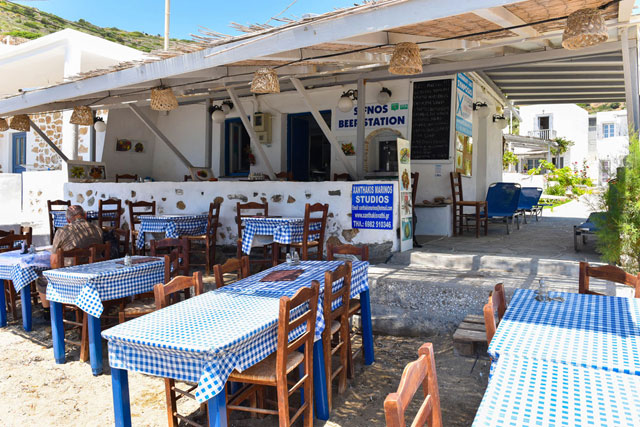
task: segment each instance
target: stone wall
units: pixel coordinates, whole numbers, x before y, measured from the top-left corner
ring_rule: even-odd
[[[114,197],[126,201],[156,201],[158,214],[172,214],[179,213],[198,214],[207,212],[209,203],[215,200],[222,202],[219,233],[217,237],[217,243],[223,245],[236,245],[237,229],[235,218],[237,202],[257,201],[269,203],[269,214],[294,217],[303,217],[305,203],[329,203],[329,211],[326,230],[326,242],[335,243],[369,244],[373,259],[386,259],[392,251],[398,250],[398,241],[396,231],[398,220],[394,214],[394,230],[379,230],[351,229],[351,187],[353,183],[347,182],[264,182],[219,181],[217,182],[188,182],[184,183],[166,182],[134,183],[66,183],[64,187],[64,198],[82,206],[87,210],[95,210],[98,206],[98,200]],[[124,227],[129,228],[127,214],[123,217]],[[396,202],[398,192],[397,183],[393,183]]]

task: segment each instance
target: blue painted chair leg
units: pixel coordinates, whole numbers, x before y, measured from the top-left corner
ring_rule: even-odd
[[[103,370],[102,349],[101,330],[100,319],[87,314],[88,322],[89,347],[91,368],[94,376],[102,374]]]
[[[4,280],[0,280],[0,327],[5,327],[8,325],[7,324],[6,302],[5,297],[5,289],[4,291],[5,282]]]
[[[30,285],[21,288],[21,299],[22,311],[23,327],[25,331],[30,332],[32,329],[32,309],[31,302]]]
[[[114,408],[115,426],[120,427],[131,427],[131,421],[130,400],[128,382],[128,372],[125,370],[113,368],[111,370],[113,400]]]
[[[65,354],[64,331],[62,315],[62,305],[63,304],[51,301],[50,304],[50,308],[52,331],[52,335],[54,355],[56,363],[61,364],[65,363]]]
[[[221,392],[212,398],[207,402],[208,408],[208,415],[209,427],[227,427],[227,423],[226,396],[224,392]]]
[[[325,372],[324,354],[323,349],[322,340],[318,340],[314,343],[313,350],[313,362],[314,396],[315,400],[314,405],[316,409],[316,417],[321,420],[329,420],[329,412],[327,394],[327,388]]]
[[[371,310],[369,290],[367,290],[360,293],[362,331],[363,333],[363,346],[365,365],[370,365],[375,361],[374,354],[374,350],[372,326]]]

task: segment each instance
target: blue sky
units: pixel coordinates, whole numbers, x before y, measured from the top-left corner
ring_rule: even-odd
[[[198,27],[203,26],[225,34],[237,34],[227,25],[233,21],[241,24],[264,23],[290,5],[295,0],[172,0],[171,5],[171,38],[190,38],[190,34],[197,33]],[[56,14],[63,18],[75,21],[82,18],[96,25],[107,27],[116,27],[129,31],[140,31],[152,34],[164,34],[164,0],[109,0],[102,2],[83,0],[36,0],[34,1],[15,1],[17,3],[34,7],[47,12]],[[287,17],[298,16],[307,13],[323,13],[338,7],[352,6],[356,1],[352,0],[298,0],[282,15]]]

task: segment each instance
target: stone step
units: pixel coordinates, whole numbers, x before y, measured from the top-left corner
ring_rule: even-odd
[[[573,277],[577,277],[579,270],[579,265],[577,261],[550,259],[539,256],[531,256],[527,257],[490,254],[472,254],[460,253],[456,254],[442,253],[434,253],[415,250],[413,251],[395,253],[386,264],[393,266],[406,266],[418,268],[449,269],[454,269],[466,271],[494,271],[538,275],[561,275]]]

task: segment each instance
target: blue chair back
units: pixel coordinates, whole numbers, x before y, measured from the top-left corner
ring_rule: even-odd
[[[540,198],[543,191],[543,188],[531,187],[522,187],[519,199],[518,206],[518,210],[530,210],[539,203]]]
[[[501,182],[497,183],[494,183],[489,186],[486,199],[488,207],[488,217],[511,217],[517,212],[521,191],[521,185],[514,183],[508,183]]]

